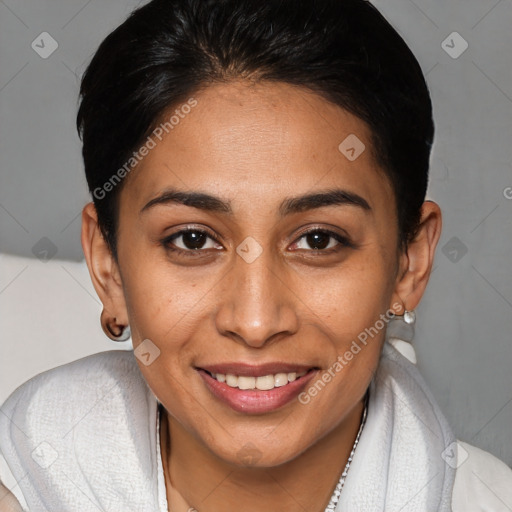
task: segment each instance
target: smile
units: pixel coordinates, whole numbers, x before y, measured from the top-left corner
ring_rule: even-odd
[[[295,399],[303,391],[319,369],[298,365],[276,364],[264,365],[256,367],[248,365],[234,364],[230,365],[221,365],[204,368],[196,368],[211,396],[235,411],[246,414],[262,414],[269,413],[281,408]]]
[[[308,373],[304,371],[296,374],[296,372],[271,374],[259,377],[243,376],[238,376],[230,374],[224,374],[218,373],[211,376],[219,382],[224,383],[233,388],[237,388],[241,390],[270,390],[279,387],[285,386]]]

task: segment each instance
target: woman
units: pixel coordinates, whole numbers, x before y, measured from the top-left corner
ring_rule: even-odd
[[[18,388],[4,404],[0,420],[1,450],[19,486],[14,491],[21,504],[32,511],[236,511],[428,511],[507,510],[511,505],[512,471],[493,456],[457,441],[413,363],[392,345],[411,351],[409,344],[391,339],[387,324],[397,315],[410,325],[428,281],[441,228],[440,208],[425,197],[434,130],[430,97],[418,63],[402,39],[372,5],[363,0],[294,0],[259,2],[251,0],[154,0],[136,11],[101,44],[83,78],[78,119],[87,179],[94,200],[82,210],[82,244],[93,283],[103,304],[102,325],[111,339],[126,339],[131,331],[135,352],[113,351],[94,355],[41,374]]]

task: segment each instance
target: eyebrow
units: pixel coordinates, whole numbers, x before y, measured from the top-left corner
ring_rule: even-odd
[[[366,211],[372,211],[369,203],[362,197],[352,192],[340,189],[330,189],[300,196],[285,199],[281,204],[279,208],[279,213],[281,217],[291,214],[328,206],[336,206],[343,205],[354,206]],[[140,214],[158,205],[179,204],[207,211],[228,214],[232,216],[233,212],[230,201],[225,201],[219,198],[205,193],[193,191],[187,192],[174,189],[168,189],[158,196],[152,199],[141,209]]]

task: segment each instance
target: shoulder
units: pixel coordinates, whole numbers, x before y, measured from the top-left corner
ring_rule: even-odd
[[[72,416],[74,411],[81,410],[84,404],[90,404],[91,400],[99,399],[115,387],[138,388],[144,385],[132,351],[114,350],[95,354],[60,366],[34,376],[16,389],[7,399],[1,407],[0,422],[0,439],[4,438],[8,430],[12,431],[13,427],[26,432],[35,422],[39,428],[46,426],[47,420],[57,420],[60,424]]]
[[[94,354],[57,367],[41,373],[33,377],[21,385],[9,396],[1,407],[2,412],[15,411],[18,407],[25,408],[39,401],[49,400],[53,401],[79,397],[83,398],[85,394],[94,393],[108,382],[115,382],[120,379],[125,380],[137,375],[137,368],[132,351],[116,350]],[[53,394],[57,390],[57,395]]]
[[[457,464],[455,480],[452,497],[452,506],[453,512],[484,512],[490,510],[494,512],[509,512],[512,508],[512,469],[496,457],[489,453],[476,447],[461,441],[457,441]]]
[[[98,414],[106,407],[114,407],[118,410],[126,406],[127,397],[131,394],[140,400],[145,400],[147,389],[138,368],[132,351],[116,350],[95,354],[63,365],[39,374],[30,379],[17,388],[7,399],[0,408],[0,450],[9,464],[23,446],[26,450],[37,440],[65,434],[84,418]]]
[[[134,483],[123,477],[127,466],[139,482],[140,500],[151,497],[151,483],[145,482],[144,475],[154,472],[152,455],[156,445],[156,399],[140,373],[133,351],[117,350],[92,355],[39,374],[23,384],[12,393],[0,409],[0,451],[16,485],[10,488],[23,507],[27,503],[30,510],[84,510],[88,506],[81,488],[93,489],[115,501],[118,510],[126,509],[123,499],[131,494]],[[73,474],[73,481],[61,477]],[[150,510],[141,505],[138,510]]]

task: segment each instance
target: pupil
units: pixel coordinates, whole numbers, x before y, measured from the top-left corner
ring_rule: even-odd
[[[328,246],[330,238],[330,235],[323,233],[318,232],[316,233],[311,233],[307,235],[307,243],[314,249],[322,249]]]
[[[198,232],[189,232],[184,234],[183,235],[183,242],[185,246],[189,249],[199,249],[205,244],[206,234]]]

